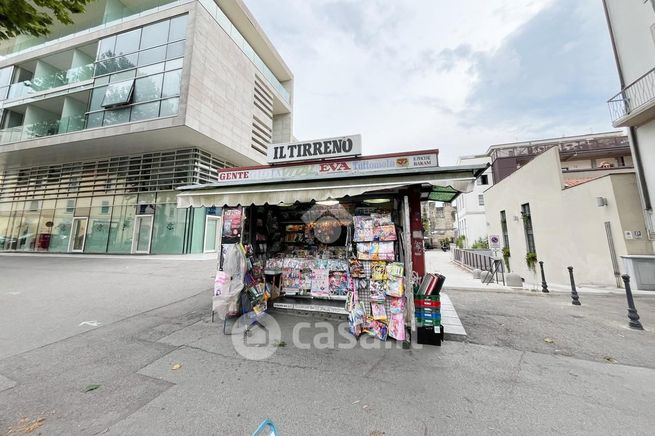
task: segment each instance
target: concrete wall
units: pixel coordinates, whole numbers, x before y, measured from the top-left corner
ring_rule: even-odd
[[[644,170],[642,176],[644,178],[649,190],[649,195],[650,203],[654,209],[655,207],[655,118],[637,128],[636,133],[639,142],[642,164]],[[653,211],[651,210],[649,214],[651,222],[655,223],[655,219],[653,217]]]
[[[536,286],[540,280],[538,274],[528,270],[525,260],[527,250],[523,222],[521,216],[521,204],[530,203],[536,250],[538,259],[544,262],[548,282],[562,284],[569,284],[567,266],[574,266],[576,281],[582,285],[617,286],[606,230],[605,221],[610,223],[613,243],[620,272],[624,272],[620,256],[626,254],[651,254],[649,244],[644,241],[625,241],[623,230],[641,230],[645,235],[645,227],[639,204],[635,173],[611,174],[568,189],[562,189],[561,169],[557,149],[551,149],[485,192],[490,233],[501,235],[500,211],[506,210],[511,255],[510,264],[512,271],[520,274],[527,282]],[[608,198],[608,206],[598,207],[596,197]]]
[[[655,12],[650,1],[630,0],[606,0],[607,5],[611,20],[620,61],[622,68],[626,85],[633,82],[655,66],[655,43],[651,27],[655,22]]]
[[[271,131],[274,126],[272,120],[261,113],[254,105],[255,76],[259,74],[256,68],[203,7],[198,3],[191,20],[192,42],[188,69],[184,72],[188,93],[186,97],[186,117],[185,124],[195,130],[248,157],[254,163],[266,163],[266,156],[251,148],[251,141],[253,126],[253,115],[265,122]],[[285,129],[278,125],[276,139],[285,139],[290,132],[290,119],[289,129],[282,133]],[[275,92],[265,80],[260,80],[268,87],[271,94]]]

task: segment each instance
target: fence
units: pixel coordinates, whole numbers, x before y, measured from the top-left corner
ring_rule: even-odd
[[[475,269],[491,272],[496,283],[498,283],[502,280],[503,285],[505,283],[504,276],[505,272],[504,269],[505,267],[502,259],[495,258],[490,251],[486,250],[479,251],[463,249],[451,246],[451,253],[455,262],[463,266],[472,270]]]

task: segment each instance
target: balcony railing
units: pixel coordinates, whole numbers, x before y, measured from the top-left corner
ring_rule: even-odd
[[[79,67],[70,69],[66,71],[61,71],[50,75],[39,77],[35,79],[12,84],[9,88],[7,99],[13,99],[23,97],[31,94],[66,85],[79,82],[93,78],[94,64],[92,63]]]
[[[639,78],[615,96],[611,98],[608,102],[611,118],[613,122],[625,117],[651,102],[655,101],[655,68],[654,68]]]
[[[5,144],[33,139],[35,138],[44,137],[83,130],[86,125],[86,115],[82,114],[77,116],[65,117],[58,120],[50,120],[27,125],[19,126],[0,130],[0,144]]]

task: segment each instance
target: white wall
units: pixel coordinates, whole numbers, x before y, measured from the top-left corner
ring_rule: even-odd
[[[623,231],[645,229],[640,208],[634,173],[624,173],[605,176],[563,191],[559,155],[556,149],[551,149],[534,159],[522,168],[486,191],[487,207],[487,219],[491,233],[502,235],[499,211],[506,210],[511,255],[510,268],[525,278],[526,282],[538,287],[540,281],[538,264],[536,273],[528,269],[525,260],[527,245],[521,213],[521,204],[530,203],[537,259],[544,261],[547,282],[566,285],[569,281],[567,267],[573,265],[577,282],[581,285],[617,286],[604,222],[610,222],[620,273],[623,267],[620,256],[640,250],[642,254],[650,254],[649,244],[644,241],[626,243]],[[597,205],[596,197],[608,198],[608,205],[603,207]]]
[[[651,28],[655,22],[655,12],[650,1],[645,2],[641,0],[606,0],[615,37],[615,41],[626,84],[628,85],[650,70],[655,66],[655,42]]]
[[[464,244],[465,248],[470,248],[473,243],[481,238],[486,240],[488,236],[487,221],[485,215],[485,205],[480,205],[479,198],[482,195],[484,199],[484,193],[493,183],[491,168],[489,168],[482,174],[487,176],[488,185],[480,185],[480,177],[477,181],[472,192],[460,195],[455,204],[457,211],[457,224],[458,234],[466,237]],[[490,163],[491,158],[488,156],[472,156],[468,157],[460,157],[457,162],[457,165],[474,165]]]

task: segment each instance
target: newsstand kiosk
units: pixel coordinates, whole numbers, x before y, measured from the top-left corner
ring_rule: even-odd
[[[438,149],[361,157],[361,136],[355,135],[289,144],[272,144],[269,149],[269,165],[218,170],[217,182],[180,188],[178,207],[208,207],[222,209],[222,227],[213,311],[235,312],[237,305],[246,304],[256,314],[271,308],[276,310],[331,313],[348,317],[351,332],[356,336],[366,333],[384,340],[408,341],[408,331],[416,332],[420,342],[440,344],[441,338],[439,291],[445,277],[426,273],[425,268],[421,201],[452,202],[461,192],[470,192],[476,178],[486,169],[486,165],[443,167],[438,166]]]

